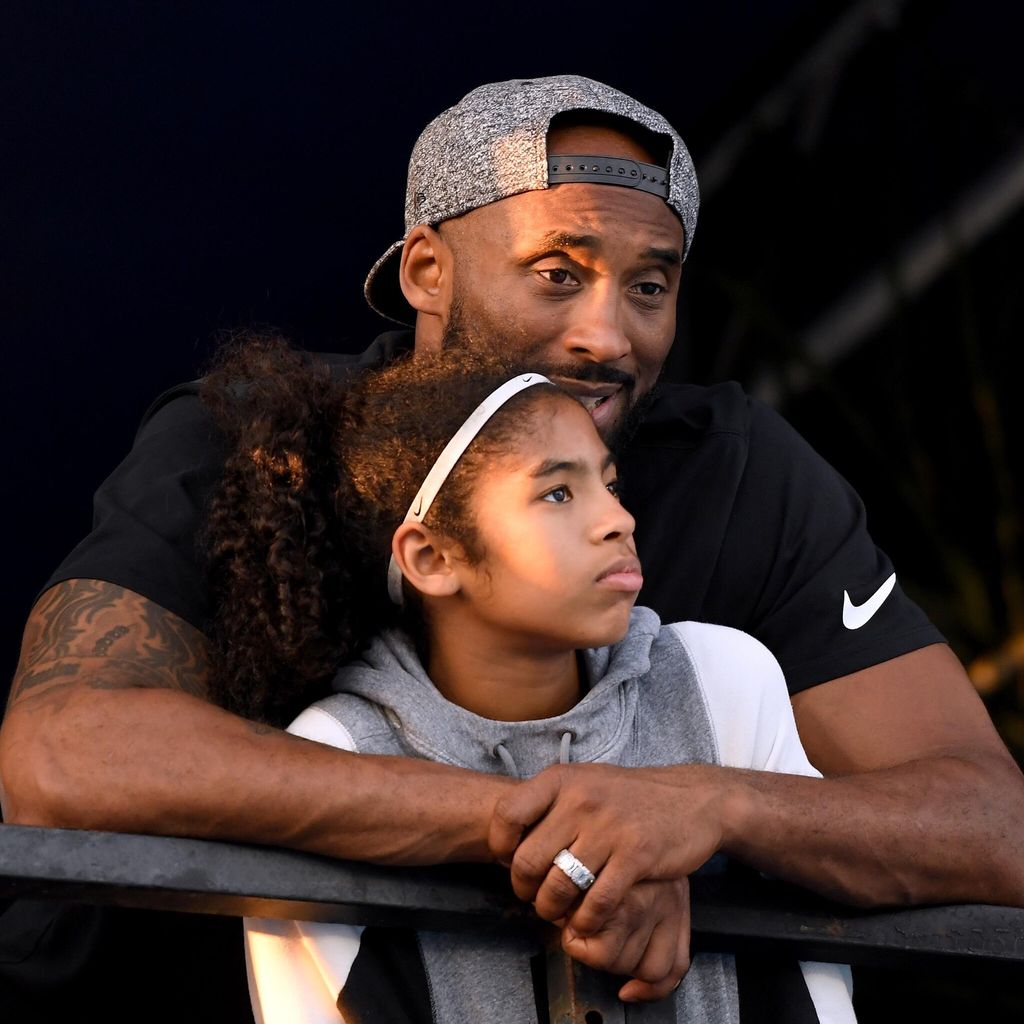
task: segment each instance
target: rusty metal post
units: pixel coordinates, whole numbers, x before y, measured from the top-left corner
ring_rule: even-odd
[[[559,931],[553,929],[547,932],[546,947],[546,970],[549,1019],[550,1024],[676,1024],[675,996],[653,1003],[622,1003],[617,994],[626,979],[589,968],[571,959],[561,948]]]
[[[588,968],[569,957],[561,948],[559,931],[553,929],[548,932],[546,944],[546,970],[550,1024],[626,1024],[625,1004],[618,999],[617,992],[624,982],[620,978]]]

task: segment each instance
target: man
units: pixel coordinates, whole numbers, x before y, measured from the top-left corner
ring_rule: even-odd
[[[634,998],[657,997],[677,983],[686,962],[660,956],[657,971],[644,968],[647,948],[678,932],[684,905],[661,895],[718,850],[831,896],[862,904],[971,900],[1024,905],[1024,785],[959,664],[936,632],[894,583],[890,562],[869,542],[858,498],[790,429],[735,388],[667,388],[645,407],[672,340],[679,278],[696,223],[697,189],[686,147],[663,118],[620,93],[586,79],[562,77],[482,87],[431,124],[413,150],[404,236],[370,272],[367,297],[384,314],[415,325],[414,337],[391,333],[361,358],[374,363],[413,343],[417,351],[435,349],[458,326],[486,325],[557,371],[584,399],[605,436],[626,435],[630,418],[643,420],[623,459],[626,502],[634,512],[647,585],[640,599],[667,619],[703,618],[747,629],[771,647],[788,675],[801,738],[824,781],[692,766],[659,783],[678,789],[678,841],[671,850],[649,848],[635,776],[585,765],[553,769],[522,785],[423,762],[351,756],[235,717],[205,700],[209,649],[201,630],[210,607],[193,546],[203,504],[219,474],[218,441],[191,388],[174,392],[149,414],[129,458],[97,494],[97,527],[56,572],[32,612],[0,742],[5,818],[9,822],[189,835],[267,843],[393,864],[500,858],[511,863],[515,888],[552,921],[569,913],[565,947],[586,962],[636,976]],[[607,856],[608,836],[621,854],[584,898],[551,858],[562,846]]]

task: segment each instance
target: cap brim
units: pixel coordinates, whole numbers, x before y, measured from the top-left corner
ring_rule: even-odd
[[[400,239],[390,246],[369,272],[364,285],[364,295],[371,308],[380,315],[404,326],[411,327],[415,325],[416,313],[404,296],[399,285],[399,268],[404,239]]]

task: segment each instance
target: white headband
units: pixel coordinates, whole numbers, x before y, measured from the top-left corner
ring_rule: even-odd
[[[422,522],[445,481],[458,461],[486,423],[513,396],[533,385],[551,382],[545,377],[534,372],[517,376],[498,387],[473,411],[445,447],[431,468],[411,504],[403,522]],[[387,580],[388,592],[392,602],[399,606],[403,606],[402,574],[392,553],[388,567]]]

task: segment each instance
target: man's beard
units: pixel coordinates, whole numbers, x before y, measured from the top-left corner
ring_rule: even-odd
[[[617,458],[621,457],[636,433],[653,402],[652,390],[638,392],[636,377],[607,364],[594,362],[578,362],[572,361],[554,362],[539,360],[536,365],[530,367],[550,378],[560,385],[565,381],[579,381],[583,383],[612,384],[619,385],[622,405],[622,410],[616,420],[605,426],[601,432],[602,439],[612,454]]]
[[[638,394],[636,377],[605,363],[572,361],[552,362],[539,355],[543,345],[531,347],[528,337],[509,324],[499,327],[489,324],[474,327],[469,321],[460,295],[456,294],[453,299],[442,338],[442,349],[474,349],[484,347],[490,350],[497,346],[504,346],[503,351],[516,366],[517,371],[527,369],[556,380],[576,380],[581,382],[619,385],[623,398],[624,410],[601,436],[614,457],[619,458],[634,436],[653,402],[653,388]]]

